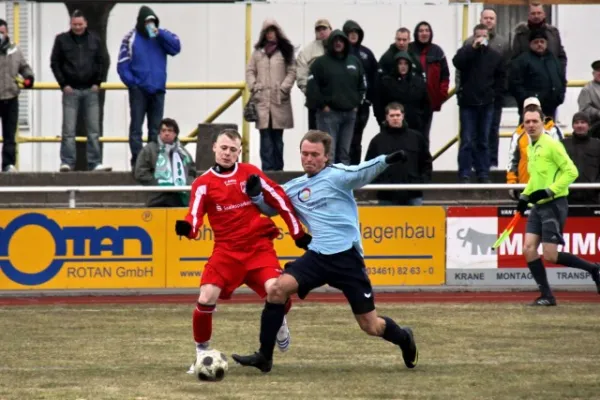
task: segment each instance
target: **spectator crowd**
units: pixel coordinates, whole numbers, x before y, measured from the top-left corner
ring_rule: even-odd
[[[489,182],[490,168],[498,166],[499,130],[505,98],[514,97],[521,120],[526,107],[539,107],[546,117],[545,131],[556,140],[563,140],[566,148],[580,170],[580,181],[598,182],[600,173],[600,77],[600,60],[592,63],[593,79],[582,89],[578,99],[579,111],[572,119],[574,135],[566,140],[555,122],[557,108],[565,101],[567,61],[559,30],[547,22],[543,4],[534,1],[529,7],[528,20],[515,26],[512,43],[496,32],[497,16],[493,8],[485,8],[471,34],[450,60],[434,39],[434,28],[426,21],[419,22],[413,29],[402,27],[395,32],[394,41],[379,58],[368,48],[365,32],[357,21],[348,20],[337,30],[325,18],[314,22],[315,39],[298,49],[275,19],[265,20],[246,69],[246,80],[256,128],[260,135],[261,168],[266,171],[284,170],[284,132],[294,127],[291,94],[294,84],[304,93],[309,128],[329,133],[332,138],[331,162],[353,165],[391,151],[405,150],[407,163],[388,170],[378,178],[378,183],[426,183],[431,181],[430,131],[435,113],[440,111],[448,97],[450,83],[449,62],[456,68],[456,89],[460,123],[460,139],[458,155],[458,183]],[[141,6],[134,26],[122,39],[117,64],[118,75],[128,89],[130,114],[129,139],[132,171],[140,183],[150,185],[187,185],[196,175],[192,157],[179,143],[177,122],[164,116],[168,56],[176,56],[182,49],[177,35],[162,27],[158,15],[147,6]],[[76,159],[75,142],[77,116],[81,109],[86,114],[88,170],[94,171],[111,170],[101,162],[99,89],[107,66],[100,37],[87,29],[86,17],[77,10],[71,15],[71,29],[56,36],[50,60],[51,69],[62,91],[62,140],[60,150],[60,171],[67,172],[74,169]],[[6,22],[0,19],[0,114],[3,136],[2,171],[15,171],[15,135],[18,118],[18,98],[20,87],[30,88],[34,81],[33,72],[18,47],[11,43]],[[529,139],[521,123],[515,132],[510,144],[507,183],[524,183],[527,179],[527,150]],[[422,203],[422,192],[382,192],[377,195],[383,204],[414,205]],[[362,151],[363,132],[372,113],[381,130]],[[186,199],[175,194],[151,199],[153,205],[186,205]],[[143,148],[142,131],[146,118],[149,143]],[[581,202],[598,195],[591,191],[580,194]],[[518,191],[511,191],[511,196],[518,198]]]

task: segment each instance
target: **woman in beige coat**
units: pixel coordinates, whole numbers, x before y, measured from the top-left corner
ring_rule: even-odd
[[[258,116],[256,126],[260,133],[260,154],[263,171],[282,171],[284,166],[283,155],[283,130],[293,128],[293,117],[290,94],[296,78],[296,62],[294,56],[294,47],[275,20],[268,19],[264,21],[260,36],[246,70],[246,82],[256,104]]]

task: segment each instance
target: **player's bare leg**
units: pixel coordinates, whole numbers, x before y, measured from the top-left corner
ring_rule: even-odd
[[[276,342],[278,349],[282,352],[288,351],[291,343],[291,337],[289,327],[285,316],[283,322],[277,334],[276,338]],[[273,278],[265,281],[265,290],[268,294],[272,290],[272,286],[274,285],[278,278]],[[285,304],[285,309],[284,309],[286,316],[289,311],[293,302],[289,298]]]
[[[400,347],[405,365],[409,368],[414,368],[418,362],[418,351],[411,328],[406,327],[402,328],[391,318],[383,316],[378,316],[376,311],[374,310],[363,314],[355,314],[355,317],[361,329],[369,335],[380,337]]]
[[[211,284],[205,284],[200,287],[200,293],[197,302],[196,307],[193,312],[192,322],[193,334],[196,345],[196,357],[209,348],[210,340],[212,333],[212,314],[215,309],[217,301],[221,292],[221,288]],[[191,366],[187,373],[193,375],[195,362]]]
[[[267,300],[261,316],[260,345],[259,351],[251,355],[244,356],[233,354],[232,357],[236,362],[244,366],[253,366],[265,373],[269,372],[272,368],[273,358],[273,352],[276,340],[277,334],[283,322],[285,315],[285,305],[290,296],[298,291],[298,283],[295,278],[288,274],[283,274],[275,282],[267,293]]]

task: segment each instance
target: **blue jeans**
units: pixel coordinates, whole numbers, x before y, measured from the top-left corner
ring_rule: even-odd
[[[132,169],[134,168],[137,158],[143,147],[142,133],[142,127],[145,117],[147,117],[148,141],[157,141],[158,134],[160,126],[160,122],[163,118],[164,110],[165,92],[159,92],[151,94],[145,92],[138,87],[131,87],[128,89],[129,95],[130,115],[129,138],[130,151],[132,155],[131,162]]]
[[[283,133],[283,129],[275,129],[269,128],[260,130],[260,152],[262,171],[282,171],[284,166],[283,153],[283,148],[284,146],[282,137]]]
[[[404,202],[389,200],[379,200],[378,203],[381,206],[421,206],[423,203],[423,197],[414,197],[416,198],[412,198],[408,199]]]
[[[60,150],[60,154],[61,164],[65,164],[74,169],[76,161],[76,129],[79,107],[82,106],[85,113],[86,131],[87,129],[87,157],[88,169],[92,169],[101,163],[101,152],[99,140],[100,128],[100,114],[98,92],[95,92],[90,89],[73,89],[73,93],[67,94],[63,92],[62,101],[63,110],[62,135]]]
[[[498,103],[495,103],[493,109],[493,113],[489,136],[489,143],[490,165],[498,167],[499,140],[499,130],[501,119],[503,107],[502,100]]]
[[[460,178],[470,177],[472,168],[474,168],[478,178],[483,179],[489,178],[490,161],[489,152],[489,137],[493,114],[493,104],[481,106],[466,106],[460,107],[459,111],[461,128],[460,131],[460,143],[458,157],[458,170]]]
[[[352,140],[354,133],[354,127],[356,119],[356,112],[352,110],[348,111],[340,111],[330,110],[328,113],[318,109],[317,116],[317,129],[329,133],[332,138],[332,155],[333,163],[342,163],[346,165],[350,165],[350,149]]]

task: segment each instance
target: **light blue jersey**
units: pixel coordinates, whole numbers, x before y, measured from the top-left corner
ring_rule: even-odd
[[[352,191],[366,185],[389,166],[385,161],[386,155],[382,155],[371,160],[355,166],[348,166],[341,164],[330,165],[314,176],[310,177],[305,175],[292,180],[282,186],[290,199],[300,220],[309,230],[313,238],[308,247],[315,252],[328,255],[343,252],[354,246],[362,256],[363,252],[358,217],[358,208]],[[262,194],[252,199],[265,215],[275,216],[277,212],[265,203]]]

